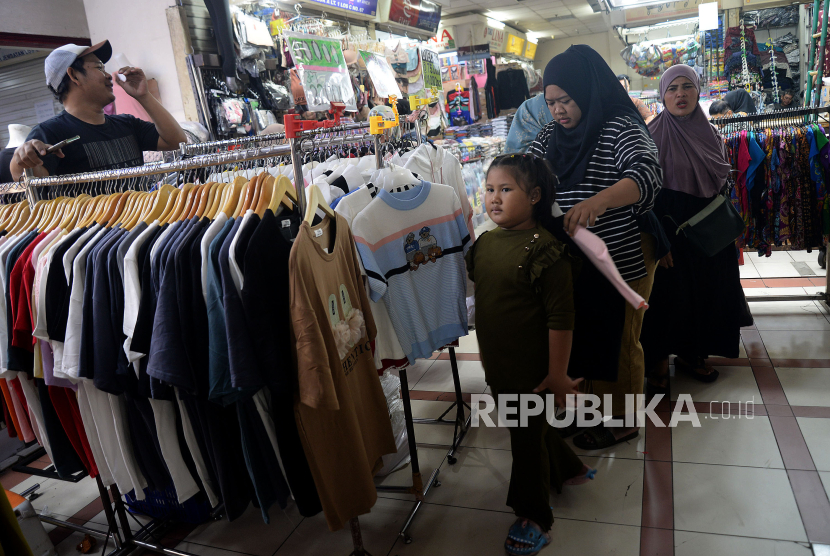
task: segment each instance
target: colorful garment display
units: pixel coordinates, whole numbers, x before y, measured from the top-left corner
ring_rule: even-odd
[[[734,132],[723,135],[733,169],[737,172],[736,184],[732,191],[733,204],[743,217],[747,227],[744,237],[739,242],[739,246],[757,251],[761,255],[770,256],[772,245],[779,246],[788,243],[794,249],[809,249],[821,246],[830,232],[830,208],[825,201],[830,155],[827,138],[821,127],[814,125]]]

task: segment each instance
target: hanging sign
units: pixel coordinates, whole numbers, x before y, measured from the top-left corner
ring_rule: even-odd
[[[484,29],[484,41],[489,42],[489,49],[491,53],[499,53],[504,52],[506,34],[504,30],[485,26]]]
[[[470,24],[465,24],[456,26],[456,42],[458,58],[459,62],[467,62],[477,60],[485,59],[490,57],[490,49],[489,42],[482,35],[478,27]]]
[[[456,50],[456,42],[453,35],[454,30],[451,26],[446,28],[439,29],[438,33],[428,41],[431,47],[435,48],[440,52],[448,50]]]
[[[537,45],[527,40],[525,52],[524,56],[529,59],[534,60],[537,48]]]
[[[359,53],[366,65],[367,70],[378,95],[383,98],[389,98],[390,95],[394,95],[399,99],[402,97],[400,89],[395,79],[395,74],[385,57],[376,53],[359,50]]]
[[[351,80],[339,40],[292,32],[286,32],[285,34],[306,98],[309,111],[321,111],[331,109],[330,102],[344,102],[348,111],[357,111],[356,102]]]
[[[377,12],[377,0],[311,0],[313,3],[326,5],[344,10],[366,15],[375,16]]]
[[[433,87],[440,89],[442,88],[442,81],[440,71],[440,64],[439,57],[437,53],[427,49],[422,49],[421,53],[424,83],[425,89],[429,90]]]
[[[391,0],[390,9],[387,21],[433,33],[437,32],[441,16],[441,6],[428,0]]]
[[[717,2],[709,2],[711,3],[701,4],[698,6],[699,10],[699,25],[700,31],[716,30],[719,26],[718,21],[718,6]]]
[[[514,54],[521,56],[523,52],[523,49],[525,40],[523,39],[508,33],[507,38],[506,46],[504,52]]]

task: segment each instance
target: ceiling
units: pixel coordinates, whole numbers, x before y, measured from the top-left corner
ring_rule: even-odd
[[[473,13],[483,14],[503,22],[508,26],[513,27],[521,31],[531,31],[540,36],[540,40],[554,36],[558,38],[605,32],[611,29],[600,13],[595,13],[587,0],[434,0],[442,5],[442,19]]]

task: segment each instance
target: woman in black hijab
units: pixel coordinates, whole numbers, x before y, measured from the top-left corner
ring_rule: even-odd
[[[723,99],[729,106],[733,113],[741,113],[749,115],[757,113],[757,108],[751,94],[742,88],[738,88],[726,94]]]
[[[605,241],[612,259],[625,281],[645,299],[649,297],[656,264],[656,241],[651,235],[641,234],[636,218],[650,212],[662,182],[658,151],[638,111],[610,68],[597,52],[585,45],[575,45],[551,60],[545,69],[543,82],[545,98],[554,120],[540,132],[528,151],[550,161],[559,180],[556,193],[558,207],[566,213],[562,221],[563,229],[572,235],[578,225],[587,227]],[[579,351],[579,338],[593,338],[593,352],[618,354],[616,369],[581,367],[579,376],[585,376],[586,391],[600,396],[611,394],[612,408],[603,408],[604,413],[619,417],[626,416],[625,394],[643,394],[644,378],[644,356],[639,340],[644,310],[625,305],[621,339],[597,336],[596,329],[605,327],[611,318],[605,310],[595,311],[588,300],[581,309],[578,301],[580,284],[585,278],[581,274],[575,285],[576,323],[574,334],[574,357]],[[577,436],[573,443],[583,449],[602,449],[637,436],[640,429],[599,425]],[[620,303],[621,296],[612,293],[609,302]]]

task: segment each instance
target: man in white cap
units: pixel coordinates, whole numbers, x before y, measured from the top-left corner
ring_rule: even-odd
[[[104,65],[112,55],[112,49],[108,40],[89,47],[68,44],[55,50],[45,59],[46,84],[64,106],[62,113],[36,126],[29,135],[26,142],[15,150],[10,166],[13,179],[18,180],[26,168],[32,168],[36,176],[72,174],[81,172],[138,166],[143,164],[143,151],[175,149],[187,139],[182,129],[173,117],[149,92],[145,75],[141,69],[133,67],[120,68],[115,75],[119,85],[142,105],[152,119],[152,123],[140,120],[130,115],[109,116],[104,113],[104,107],[114,101],[113,76],[105,71]],[[50,155],[45,152],[50,146],[77,135],[81,138]]]

